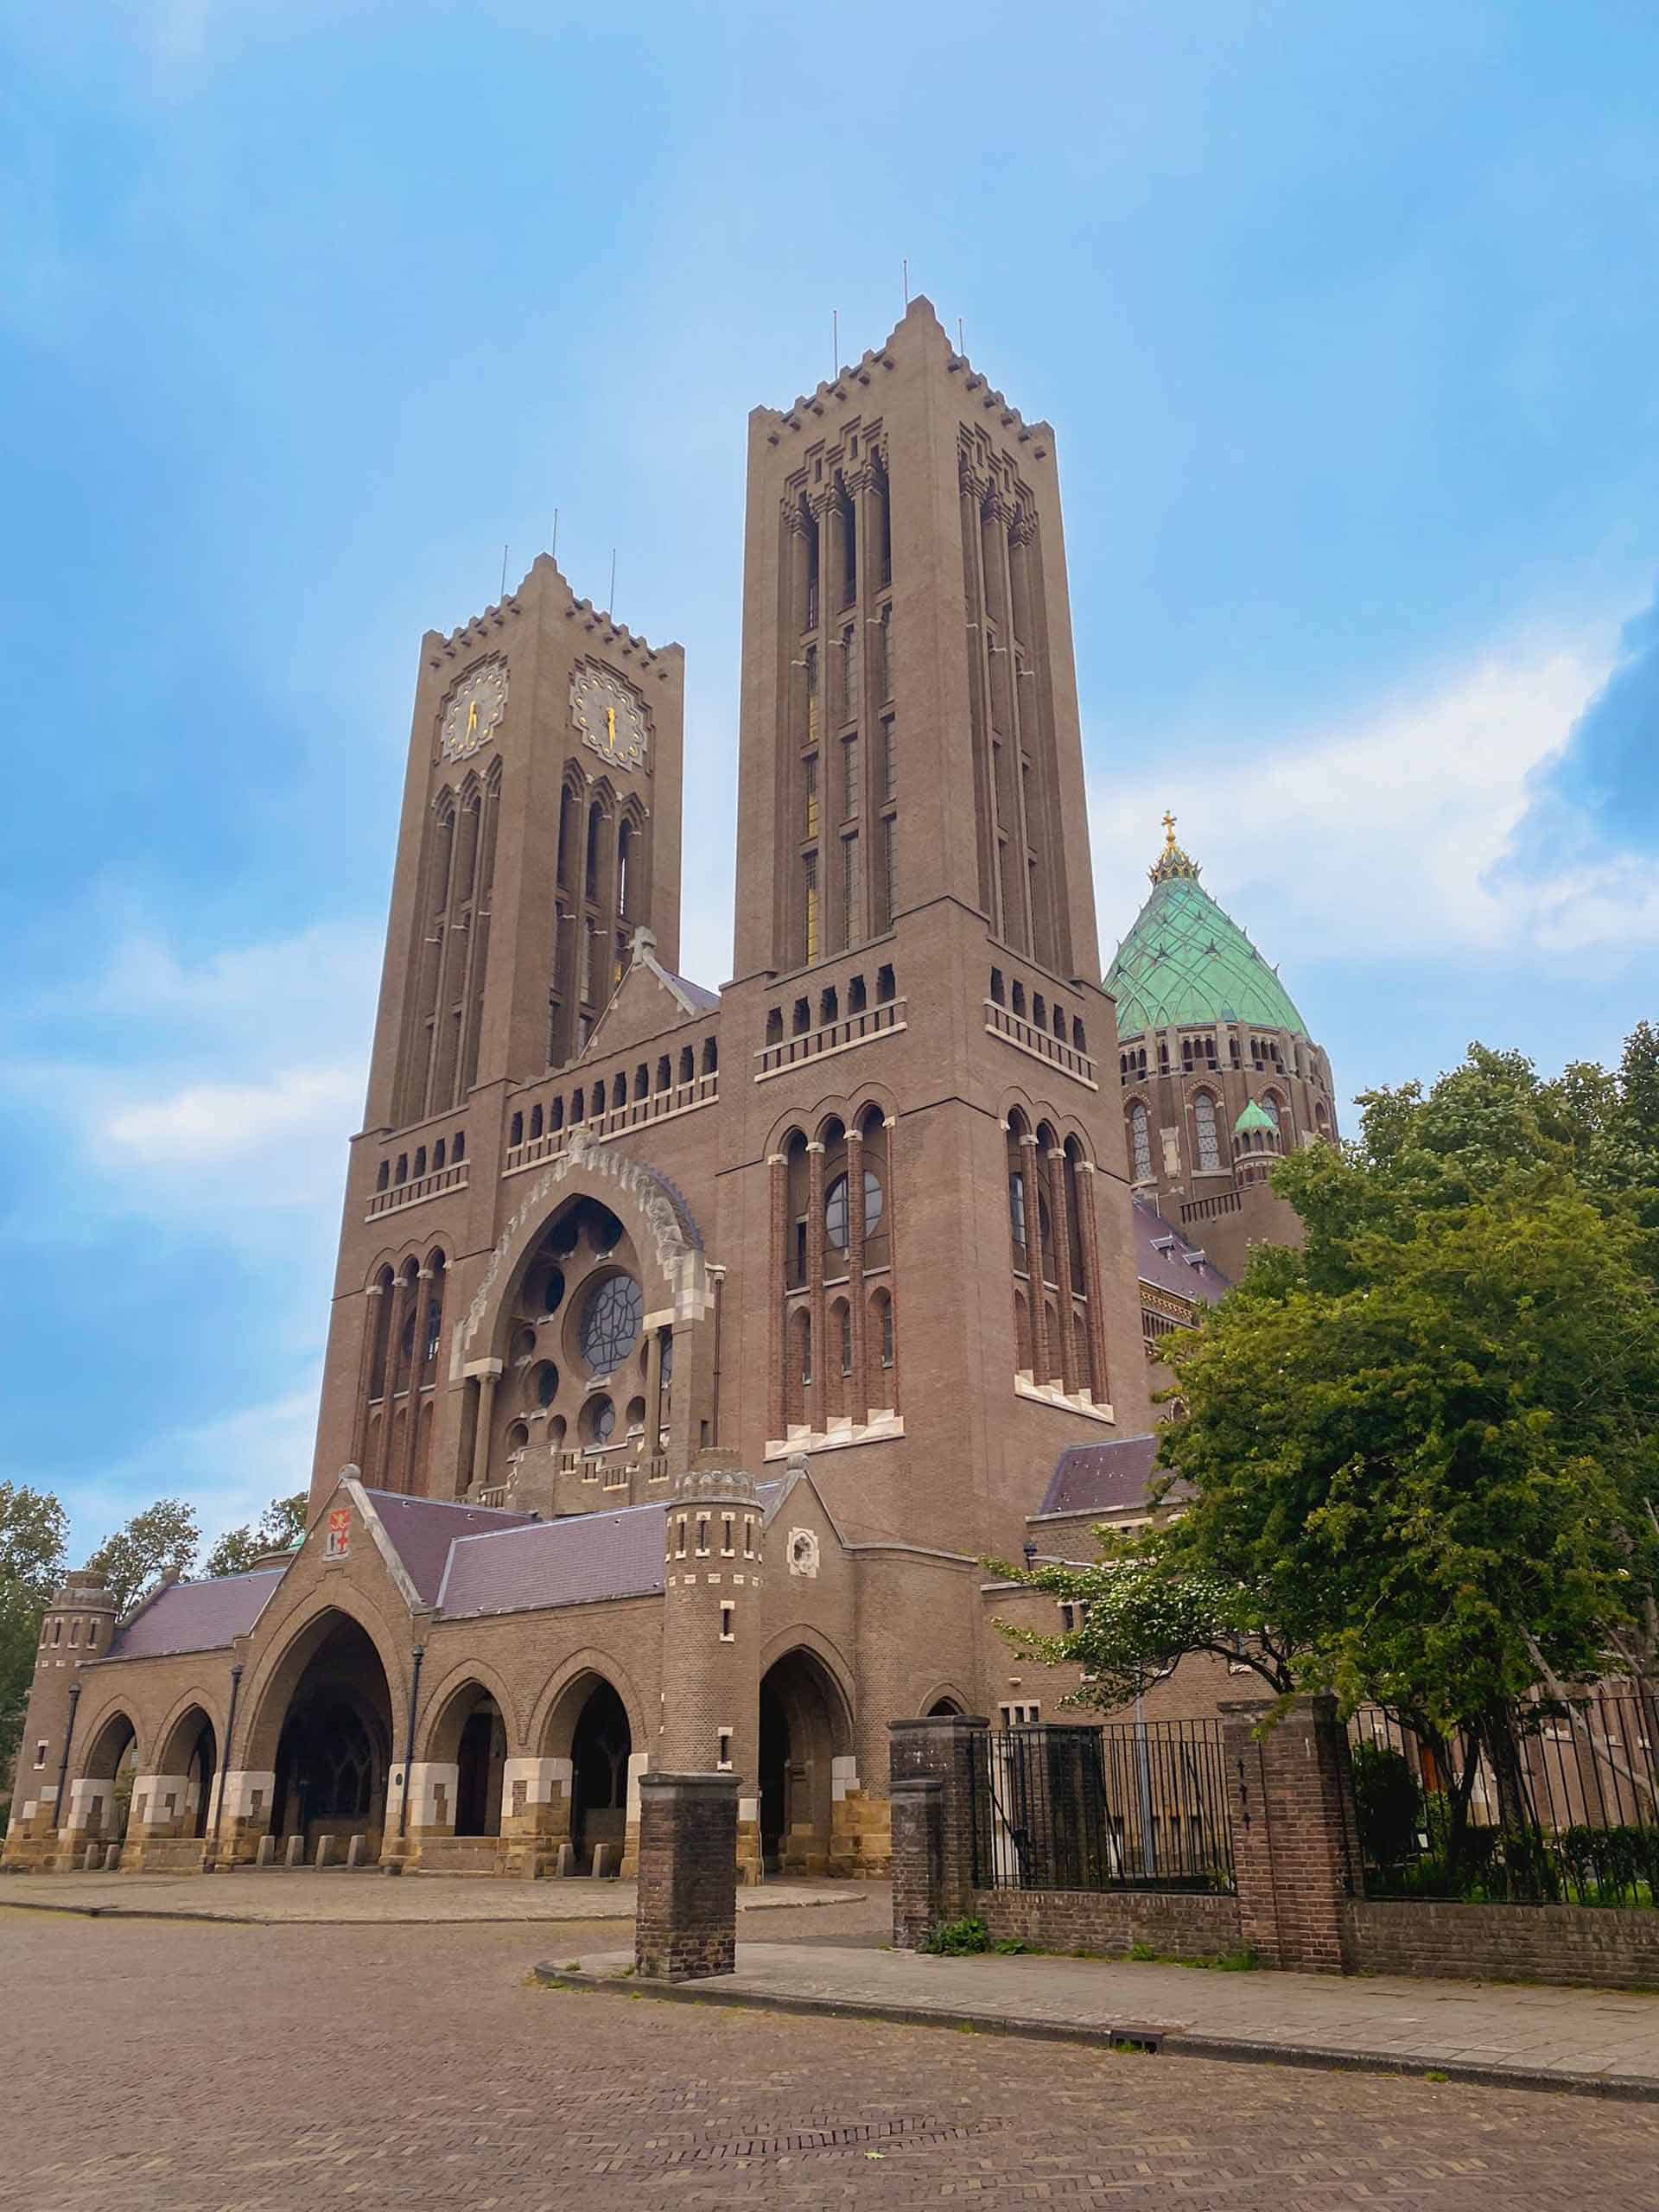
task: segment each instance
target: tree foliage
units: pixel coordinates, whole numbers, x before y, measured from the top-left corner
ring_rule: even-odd
[[[208,1555],[202,1571],[211,1578],[247,1572],[260,1556],[280,1548],[288,1548],[306,1532],[307,1493],[303,1491],[273,1500],[265,1510],[257,1527],[246,1523],[224,1532]]]
[[[67,1529],[65,1512],[55,1497],[9,1482],[0,1482],[0,1782],[10,1772],[29,1700],[42,1615],[64,1573]]]
[[[1311,1147],[1279,1166],[1274,1188],[1296,1205],[1307,1235],[1301,1250],[1259,1249],[1243,1281],[1170,1357],[1183,1414],[1164,1430],[1160,1459],[1180,1510],[1143,1538],[1109,1540],[1096,1565],[1037,1572],[1035,1584],[1090,1605],[1075,1637],[1023,1642],[1089,1670],[1088,1701],[1121,1704],[1126,1684],[1205,1649],[1247,1656],[1277,1691],[1334,1689],[1347,1707],[1374,1700],[1440,1741],[1461,1730],[1497,1758],[1519,1701],[1535,1684],[1572,1685],[1612,1666],[1647,1673],[1658,1656],[1659,1528],[1659,1037],[1644,1025],[1613,1073],[1585,1065],[1543,1082],[1522,1058],[1472,1047],[1466,1063],[1433,1084],[1369,1094],[1357,1142]]]
[[[99,1546],[86,1563],[89,1568],[99,1573],[115,1599],[118,1612],[124,1612],[136,1599],[169,1569],[186,1575],[194,1565],[201,1538],[196,1510],[182,1500],[163,1499],[137,1514]]]

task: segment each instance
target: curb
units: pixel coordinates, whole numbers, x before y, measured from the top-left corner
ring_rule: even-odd
[[[615,1913],[563,1916],[555,1910],[534,1916],[514,1914],[402,1916],[330,1915],[309,1918],[120,1901],[79,1904],[70,1901],[33,1898],[16,1894],[0,1889],[0,1908],[110,1920],[177,1921],[201,1924],[270,1928],[351,1927],[399,1928],[534,1926],[543,1924],[582,1926],[634,1921],[632,1909],[619,1909]],[[814,1897],[804,1900],[772,1899],[742,1907],[739,1910],[804,1910],[861,1902],[855,1897]]]
[[[801,1996],[720,1986],[715,1980],[669,1984],[616,1976],[601,1977],[543,1962],[533,1969],[534,1978],[545,1986],[581,1993],[644,1997],[660,2001],[949,2029],[1106,2050],[1118,2049],[1224,2062],[1281,2065],[1304,2069],[1372,2073],[1421,2079],[1431,2075],[1451,2084],[1548,2092],[1629,2102],[1659,2103],[1659,2077],[1565,2075],[1545,2069],[1472,2063],[1446,2057],[1247,2040],[1165,2030],[1134,2021],[1103,2026],[1073,2025],[1022,2015],[981,2013],[891,2002]]]

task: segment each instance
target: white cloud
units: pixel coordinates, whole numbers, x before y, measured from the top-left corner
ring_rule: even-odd
[[[1649,865],[1630,855],[1589,859],[1589,823],[1554,801],[1554,835],[1544,858],[1519,866],[1520,835],[1536,804],[1538,782],[1565,750],[1575,721],[1606,678],[1615,658],[1611,625],[1605,637],[1528,643],[1494,652],[1415,697],[1400,697],[1350,725],[1257,740],[1240,736],[1223,756],[1196,756],[1153,777],[1138,767],[1147,748],[1138,744],[1129,775],[1096,776],[1090,796],[1105,956],[1138,912],[1165,807],[1176,810],[1181,842],[1205,870],[1205,883],[1259,938],[1270,957],[1373,962],[1499,954],[1572,961],[1606,947],[1659,941],[1659,893]]]
[[[101,1135],[124,1167],[135,1165],[164,1170],[223,1162],[259,1170],[257,1194],[259,1204],[284,1203],[312,1196],[312,1178],[302,1166],[315,1147],[327,1147],[337,1180],[341,1132],[349,1127],[360,1100],[361,1077],[353,1067],[277,1070],[265,1084],[190,1083],[156,1099],[119,1109],[105,1122]]]

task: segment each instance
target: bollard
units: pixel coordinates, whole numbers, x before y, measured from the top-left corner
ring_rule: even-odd
[[[291,1869],[300,1868],[305,1864],[305,1843],[303,1834],[297,1833],[288,1839],[285,1857],[285,1865]]]

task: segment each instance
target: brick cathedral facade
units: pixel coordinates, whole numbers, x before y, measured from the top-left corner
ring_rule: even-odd
[[[423,644],[364,1131],[353,1141],[307,1539],[246,1576],[165,1586],[123,1624],[86,1577],[71,1580],[47,1621],[6,1848],[9,1864],[52,1864],[124,1834],[129,1867],[315,1855],[337,1847],[405,1863],[538,1872],[631,1866],[639,1774],[649,1766],[740,1777],[739,1854],[747,1866],[878,1872],[885,1863],[887,1724],[931,1712],[1024,1709],[993,1615],[1027,1603],[988,1587],[981,1560],[1033,1541],[1087,1557],[1092,1522],[1143,1505],[1152,1450],[1147,1353],[1225,1282],[1159,1208],[1194,1203],[1135,1152],[1151,1096],[1126,1054],[1101,977],[1054,438],[988,386],[918,299],[887,342],[789,408],[756,410],[749,423],[733,979],[715,993],[678,972],[683,660],[579,599],[545,556],[500,606]]]

